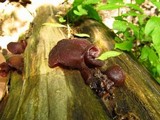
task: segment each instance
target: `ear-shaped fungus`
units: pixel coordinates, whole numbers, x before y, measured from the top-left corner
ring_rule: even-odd
[[[23,57],[20,55],[13,55],[15,56],[11,56],[7,61],[8,62],[4,62],[0,64],[0,76],[5,77],[6,77],[9,72],[9,71],[14,70],[15,70],[19,73],[23,73],[22,72],[24,65]]]
[[[7,45],[7,49],[12,53],[15,54],[19,54],[23,53],[27,45],[27,42],[24,40],[22,40],[18,42],[11,42]]]
[[[93,90],[101,97],[108,95],[109,94],[107,93],[112,94],[113,86],[119,86],[123,84],[125,79],[125,76],[122,70],[118,65],[110,67],[103,73],[101,71],[98,67],[100,67],[104,64],[103,61],[96,59],[98,56],[100,52],[98,48],[93,44],[88,41],[89,40],[83,39],[62,39],[64,40],[59,41],[56,46],[53,47],[49,54],[49,58],[48,63],[49,63],[49,67],[53,68],[57,66],[68,67],[68,68],[77,69],[79,70],[86,84],[88,84],[92,90]]]
[[[114,65],[110,67],[104,72],[106,74],[108,78],[114,82],[115,86],[120,86],[124,84],[125,79],[125,75],[123,71],[120,67],[121,66],[115,65]]]
[[[5,77],[6,77],[10,70],[11,69],[9,65],[5,62],[4,62],[0,64],[0,76]]]
[[[15,55],[11,57],[10,57],[7,62],[9,66],[13,69],[17,70],[18,72],[22,72],[24,65],[24,61],[23,56],[19,55]]]
[[[49,59],[48,64],[49,62],[49,67],[53,68],[54,67],[58,66],[58,65],[71,68],[80,70],[81,74],[85,81],[87,81],[91,78],[92,74],[89,68],[92,67],[99,67],[103,65],[103,62],[99,60],[95,59],[99,54],[100,52],[98,48],[96,47],[91,43],[88,40],[84,39],[64,39],[60,41],[59,41],[55,47],[53,47],[49,54]]]

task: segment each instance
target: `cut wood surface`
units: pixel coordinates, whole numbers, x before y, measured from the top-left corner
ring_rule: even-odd
[[[104,120],[117,119],[124,120],[122,119],[139,120],[158,120],[160,115],[160,86],[155,82],[146,69],[145,69],[129,55],[125,53],[117,57],[106,60],[105,65],[101,69],[112,65],[117,64],[122,67],[126,74],[126,78],[125,85],[121,87],[114,89],[114,95],[111,99],[107,99],[99,98],[84,82],[78,70],[65,69],[58,67],[52,69],[48,67],[48,55],[52,47],[60,40],[67,37],[66,28],[59,28],[48,26],[44,26],[41,24],[48,22],[56,22],[55,14],[57,10],[51,6],[42,6],[37,11],[37,16],[33,23],[33,28],[31,28],[31,35],[27,41],[28,43],[27,47],[24,54],[25,67],[23,77],[15,73],[12,73],[10,81],[11,86],[8,100],[4,110],[0,117],[1,120],[73,120]],[[86,33],[90,35],[90,40],[96,45],[103,51],[110,50],[114,48],[114,44],[113,40],[115,35],[104,25],[95,21],[91,20],[86,20],[76,27],[71,28],[80,33]]]

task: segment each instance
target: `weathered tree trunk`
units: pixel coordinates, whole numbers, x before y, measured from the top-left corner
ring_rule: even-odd
[[[105,104],[111,116],[121,118],[126,118],[126,117],[131,119],[136,118],[142,120],[158,120],[160,117],[160,85],[157,83],[155,81],[150,75],[148,71],[136,61],[129,55],[127,53],[123,53],[123,54],[117,57],[109,59],[106,63],[106,66],[109,66],[113,64],[117,64],[119,65],[125,70],[126,76],[125,86],[119,88],[114,91],[114,97],[115,97],[112,101],[106,100],[102,100]],[[102,24],[99,23],[91,20],[86,20],[86,21],[81,24],[81,25],[77,27],[77,31],[86,33],[90,35],[91,35],[91,40],[94,40],[94,43],[98,45],[102,50],[109,50],[113,49],[113,44],[114,46],[113,40],[115,36],[111,31]],[[112,105],[114,104],[115,106]]]
[[[51,20],[55,21],[53,7],[49,6],[45,7],[39,8],[37,15],[33,23],[34,24],[32,34],[27,41],[27,46],[26,50],[24,54],[25,67],[24,71],[23,78],[22,77],[15,73],[11,77],[11,86],[10,91],[9,98],[4,111],[1,117],[1,120],[62,120],[99,120],[97,119],[103,120],[110,119],[106,113],[106,112],[97,96],[96,96],[88,86],[86,86],[78,70],[71,70],[63,69],[59,67],[52,69],[48,67],[48,58],[49,52],[54,45],[60,40],[67,36],[63,29],[59,28],[54,28],[50,26],[42,26],[43,23],[47,22],[51,22]],[[23,84],[21,84],[22,80],[23,79]]]
[[[126,74],[126,79],[124,87],[115,88],[114,92],[114,96],[111,100],[109,99],[101,99],[96,96],[93,92],[84,82],[78,70],[69,70],[58,67],[51,69],[48,66],[48,56],[49,52],[54,45],[60,40],[67,37],[67,34],[64,29],[47,26],[42,26],[43,23],[56,21],[54,15],[54,8],[50,6],[40,7],[37,13],[37,16],[34,21],[33,24],[32,34],[28,40],[27,39],[28,44],[26,50],[24,54],[25,63],[25,67],[23,76],[18,75],[16,72],[11,75],[11,86],[8,100],[4,110],[0,117],[1,120],[34,120],[32,119],[41,120],[98,120],[121,119],[125,119],[123,118],[134,120],[134,119],[147,120],[158,120],[160,115],[160,86],[158,86],[150,76],[148,72],[130,57],[128,54],[124,53],[119,56],[106,61],[106,66],[109,66],[113,64],[117,64],[121,66],[124,70]],[[92,42],[98,46],[104,51],[108,50],[113,48],[114,43],[113,42],[112,32],[102,24],[91,20],[87,20],[80,25],[80,26],[73,28],[79,32],[83,32],[90,34]]]

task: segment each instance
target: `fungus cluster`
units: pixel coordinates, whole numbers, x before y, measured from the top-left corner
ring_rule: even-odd
[[[5,77],[6,77],[10,70],[11,71],[17,71],[18,73],[22,73],[23,68],[24,64],[24,62],[22,54],[24,51],[27,45],[27,42],[24,40],[22,40],[18,42],[11,42],[7,45],[7,49],[13,54],[6,60],[6,62],[1,63],[0,66],[0,76]]]
[[[12,53],[15,54],[19,54],[23,53],[27,45],[27,42],[24,40],[22,40],[18,42],[11,42],[7,45],[7,49]]]
[[[90,86],[99,96],[103,96],[105,94],[110,91],[110,89],[114,86],[119,86],[123,85],[125,78],[124,72],[123,71],[118,65],[114,65],[110,67],[105,71],[102,72],[99,68],[103,66],[105,62],[95,58],[99,57],[100,51],[94,44],[85,39],[61,39],[57,44],[57,45],[52,48],[49,54],[49,58],[48,63],[49,63],[49,67],[53,68],[57,66],[59,66],[67,68],[75,69],[79,70],[86,84]]]

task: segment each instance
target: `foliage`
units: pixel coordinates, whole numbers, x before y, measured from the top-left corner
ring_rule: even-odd
[[[121,52],[115,51],[108,51],[103,53],[96,59],[105,60],[111,57],[115,57],[121,54]]]
[[[85,18],[89,18],[102,22],[102,19],[98,12],[102,10],[112,10],[116,9],[119,10],[122,8],[127,8],[127,12],[119,15],[115,17],[115,20],[113,25],[113,29],[117,31],[116,34],[120,37],[116,37],[115,40],[116,41],[115,48],[118,49],[132,53],[142,64],[146,66],[158,83],[160,83],[160,33],[159,35],[160,27],[160,16],[149,16],[145,14],[143,9],[139,6],[146,1],[144,0],[135,0],[135,3],[126,3],[122,0],[107,0],[107,2],[103,2],[100,0],[74,0],[74,1],[71,8],[64,17],[62,21],[67,21],[70,23],[75,23]],[[159,11],[160,9],[160,3],[156,0],[151,0],[152,4],[156,6]],[[130,17],[138,21],[135,22],[133,21],[128,21],[129,16]],[[108,58],[108,53],[104,53],[103,56],[104,58]]]
[[[84,18],[85,17],[97,20],[97,21],[101,22],[102,20],[100,16],[94,6],[97,6],[95,5],[100,3],[100,0],[74,0],[73,4],[71,5],[73,6],[67,13],[64,18],[71,23],[74,23]]]
[[[127,51],[131,52],[143,65],[145,65],[152,74],[155,79],[156,79],[159,84],[160,82],[160,33],[159,35],[160,27],[160,17],[155,15],[156,16],[147,16],[141,9],[137,9],[135,6],[142,3],[142,1],[135,2],[137,2],[136,4],[132,4],[132,6],[129,6],[129,8],[128,12],[120,15],[115,18],[115,21],[113,25],[113,29],[116,30],[117,30],[117,34],[122,36],[120,41],[117,37],[117,42],[115,46],[116,48]],[[137,22],[128,21],[127,19],[128,17],[132,17],[133,19],[137,19]],[[156,2],[154,2],[156,5],[157,7],[158,3]]]

